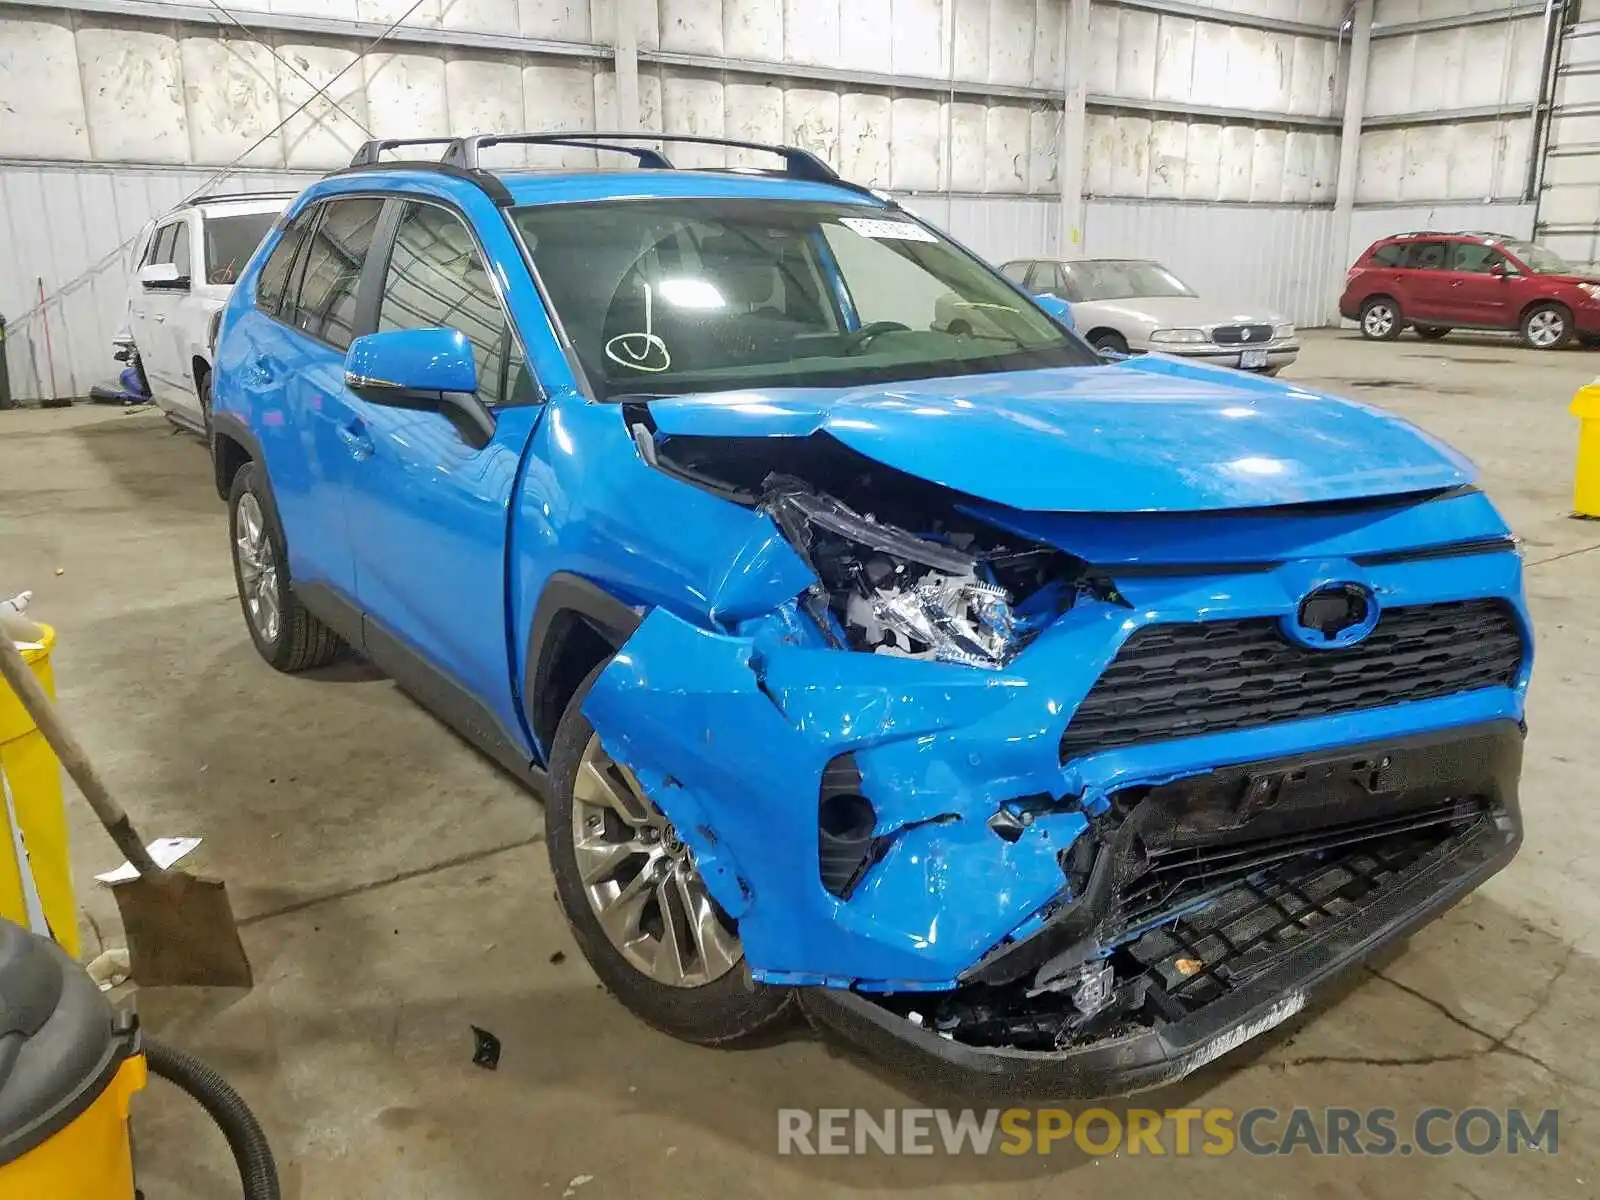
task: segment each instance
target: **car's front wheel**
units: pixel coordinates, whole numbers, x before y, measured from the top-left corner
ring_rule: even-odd
[[[1129,354],[1129,345],[1126,339],[1120,334],[1114,331],[1106,330],[1095,331],[1089,340],[1096,352],[1113,354],[1125,356]]]
[[[1367,301],[1362,308],[1359,321],[1362,336],[1370,340],[1392,340],[1398,337],[1403,327],[1400,311],[1395,301],[1388,297],[1376,297]]]
[[[1524,314],[1521,325],[1522,336],[1527,345],[1535,349],[1546,350],[1558,349],[1567,345],[1573,338],[1573,327],[1570,313],[1564,306],[1554,303],[1536,305]]]
[[[343,643],[333,631],[307,610],[291,589],[284,538],[255,462],[244,464],[233,478],[229,499],[232,556],[239,597],[250,636],[262,658],[279,670],[292,673],[324,665],[335,659]]]
[[[708,893],[692,853],[631,771],[611,758],[582,711],[583,702],[604,664],[586,679],[561,720],[551,751],[551,794],[546,809],[546,841],[557,894],[581,951],[603,983],[628,1009],[650,1025],[686,1041],[709,1045],[733,1043],[769,1028],[788,1016],[790,992],[756,983],[749,976],[736,926]]]

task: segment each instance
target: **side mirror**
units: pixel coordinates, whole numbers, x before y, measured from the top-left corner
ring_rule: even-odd
[[[477,397],[478,377],[471,342],[458,330],[441,328],[381,331],[357,338],[348,349],[345,362],[345,386],[358,397],[372,404],[440,413],[449,420],[469,446],[480,450],[492,439],[496,419]]]
[[[147,290],[188,290],[190,286],[190,277],[180,274],[173,263],[158,263],[144,266],[139,271],[137,277],[140,284]]]
[[[1060,324],[1069,330],[1076,330],[1071,304],[1051,293],[1044,293],[1034,296],[1037,305]]]

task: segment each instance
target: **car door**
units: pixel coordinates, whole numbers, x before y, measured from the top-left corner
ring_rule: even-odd
[[[1450,275],[1447,269],[1449,245],[1444,239],[1417,240],[1410,244],[1401,270],[1396,273],[1400,276],[1402,294],[1399,298],[1403,315],[1407,320],[1446,325],[1450,323]]]
[[[296,221],[300,247],[291,263],[274,335],[255,346],[256,359],[247,366],[260,387],[282,404],[283,417],[274,423],[268,415],[261,418],[274,497],[287,540],[291,571],[297,586],[323,585],[354,606],[355,565],[348,522],[347,493],[360,460],[370,449],[355,430],[352,396],[344,384],[344,357],[352,340],[371,326],[359,309],[362,279],[386,204],[380,196],[332,197],[312,205]]]
[[[478,372],[478,397],[497,419],[489,444],[474,449],[441,412],[390,406],[350,397],[348,431],[361,450],[352,459],[348,514],[355,537],[356,579],[368,650],[399,679],[432,695],[447,710],[464,695],[493,712],[502,734],[519,727],[507,642],[507,546],[509,509],[525,447],[543,412],[543,401],[478,239],[458,211],[434,201],[409,200],[398,214],[376,305],[377,331],[443,327],[459,331],[471,341]],[[422,662],[448,681],[442,700],[435,680],[406,674]]]
[[[189,286],[181,273],[177,280],[143,280],[136,276],[130,318],[136,346],[155,398],[165,406],[173,404],[181,394],[182,382],[172,329],[176,327],[179,302]],[[175,264],[175,251],[181,234],[183,253],[187,259],[188,241],[186,214],[180,214],[159,224],[152,238],[149,251],[140,268]]]
[[[1514,272],[1505,255],[1492,245],[1474,241],[1458,241],[1450,246],[1451,306],[1455,325],[1514,328],[1518,322],[1517,287],[1513,285]]]

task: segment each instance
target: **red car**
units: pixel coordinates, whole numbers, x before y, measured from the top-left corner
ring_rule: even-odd
[[[1518,330],[1528,346],[1543,350],[1562,348],[1576,338],[1585,345],[1600,344],[1600,278],[1569,264],[1545,248],[1500,234],[1476,232],[1421,232],[1389,236],[1372,244],[1349,271],[1340,304],[1341,316],[1359,322],[1363,337],[1391,341],[1408,325],[1425,339],[1440,339],[1454,329]]]

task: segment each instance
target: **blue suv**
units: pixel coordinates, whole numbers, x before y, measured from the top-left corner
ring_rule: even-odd
[[[1288,1018],[1328,979],[1441,912],[1509,861],[1522,839],[1517,797],[1531,642],[1517,544],[1460,456],[1400,419],[1296,386],[1163,357],[1100,358],[1050,308],[884,195],[846,182],[806,151],[701,138],[551,133],[450,139],[440,161],[379,161],[406,142],[374,142],[292,203],[234,288],[217,350],[213,449],[245,619],[261,656],[285,672],[317,667],[350,646],[543,796],[555,887],[578,942],[600,979],[638,1016],[675,1036],[710,1045],[747,1037],[802,1009],[813,1022],[922,1074],[1015,1094],[1092,1095],[1131,1091],[1177,1078]],[[637,171],[493,171],[479,159],[497,143],[614,149]],[[773,156],[771,169],[677,170],[660,147],[688,140]]]

